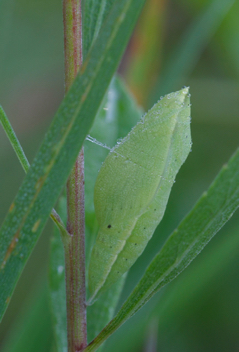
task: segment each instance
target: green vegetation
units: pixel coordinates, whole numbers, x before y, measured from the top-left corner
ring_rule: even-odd
[[[64,1],[64,33],[62,29],[62,5],[55,0],[30,3],[23,0],[1,0],[0,5],[0,39],[2,47],[0,61],[0,119],[3,127],[0,131],[0,190],[1,194],[0,213],[1,224],[0,238],[0,348],[2,352],[25,351],[67,352],[84,351],[150,351],[233,351],[237,349],[238,299],[238,216],[239,196],[239,157],[238,142],[239,124],[238,89],[239,67],[238,25],[239,4],[234,0],[194,1],[184,0],[173,2],[154,0],[82,0],[82,31],[80,40],[74,33],[75,13],[70,17],[65,13],[80,4],[80,0]],[[138,122],[143,114],[165,94],[181,89],[190,85],[192,125],[192,151],[176,177],[166,209],[167,199],[159,201],[165,214],[142,254],[132,254],[132,263],[124,265],[125,255],[117,255],[117,271],[111,263],[109,273],[101,263],[108,264],[113,252],[103,254],[101,242],[111,239],[105,235],[96,240],[99,228],[94,209],[94,187],[100,167],[111,149],[120,142]],[[157,199],[150,187],[137,191],[133,202],[138,210],[136,216],[130,206],[132,199],[130,189],[139,187],[133,181],[125,189],[129,199],[117,198],[121,203],[114,211],[115,193],[121,193],[134,171],[127,167],[126,178],[103,175],[99,181],[104,184],[95,194],[98,199],[102,223],[108,220],[108,206],[112,211],[111,219],[119,221],[121,206],[127,207],[127,233],[135,238],[134,227],[130,221],[141,214],[146,202]],[[182,149],[183,137],[189,126],[183,125],[177,133],[170,131],[173,124],[163,128],[162,138],[169,136],[169,148],[163,142],[159,154],[163,157],[163,146],[169,154],[170,165],[157,171],[155,162],[151,174],[156,179],[166,172],[164,180],[172,182],[182,162],[175,166],[177,158],[185,159],[190,148]],[[98,300],[87,307],[87,344],[84,300],[89,300],[88,275],[92,249],[95,242],[100,250],[96,249],[90,269],[101,283]],[[75,160],[84,145],[85,171],[85,205],[83,210],[74,184],[77,167]],[[165,97],[162,101],[162,122],[167,114],[180,115],[182,107],[164,104]],[[135,159],[140,166],[133,177],[146,178],[135,143],[129,160]],[[76,229],[85,227],[85,239],[74,242]],[[161,183],[163,197],[171,191],[171,184]],[[85,216],[85,225],[77,218],[77,203]],[[142,251],[151,236],[142,234]],[[107,159],[109,173],[114,163],[111,153]],[[144,220],[148,224],[154,214],[151,210]],[[64,69],[64,34],[65,38],[66,64]],[[70,292],[75,294],[76,304],[71,301]],[[77,226],[72,232],[69,219]],[[81,255],[85,240],[85,260]],[[64,71],[66,92],[63,98]],[[101,202],[102,189],[107,198]],[[154,148],[155,144],[150,141],[147,148]],[[84,275],[86,279],[86,297],[84,293]],[[117,176],[123,167],[118,163]],[[73,167],[67,189],[65,185]],[[97,263],[97,252],[103,257]],[[46,221],[50,216],[55,224]],[[72,193],[76,201],[70,203]],[[190,110],[187,100],[187,118]],[[152,133],[156,129],[153,121]],[[154,226],[161,220],[160,215]]]

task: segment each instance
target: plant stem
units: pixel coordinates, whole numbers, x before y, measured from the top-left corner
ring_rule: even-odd
[[[76,352],[81,351],[87,346],[85,287],[85,233],[84,194],[84,153],[82,148],[79,154],[75,165],[69,177],[67,184],[67,206],[68,212],[67,229],[71,236],[71,240],[65,244],[66,287],[67,313],[68,352]],[[64,39],[65,53],[65,91],[67,92],[73,81],[82,63],[82,42],[81,19],[81,0],[63,0]]]
[[[67,183],[67,195],[68,217],[67,229],[70,234],[72,234],[72,238],[65,247],[66,280],[67,313],[68,337],[68,352],[82,351],[87,344],[86,337],[86,315],[85,292],[85,264],[84,241],[84,207],[82,203],[84,203],[84,194],[82,191],[82,187],[84,190],[84,166],[83,149],[77,159],[76,163]]]
[[[82,63],[82,30],[81,26],[82,22],[81,15],[81,0],[63,0],[63,10],[64,32],[64,39],[65,61],[65,92],[68,91],[75,78]]]

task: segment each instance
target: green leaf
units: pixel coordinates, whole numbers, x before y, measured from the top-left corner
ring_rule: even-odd
[[[118,96],[117,111],[118,111],[117,116],[118,132],[117,139],[120,139],[126,136],[130,131],[138,122],[142,116],[144,112],[142,108],[137,105],[136,101],[125,85],[121,79],[115,79],[115,86],[118,92]],[[112,146],[116,145],[116,140],[115,142]]]
[[[197,63],[202,52],[217,30],[220,25],[233,4],[235,0],[215,0],[210,3],[203,13],[188,27],[167,61],[165,67],[163,67],[158,82],[150,99],[153,103],[157,97],[177,88],[183,81],[183,79],[189,75]]]
[[[87,55],[90,49],[98,35],[101,27],[106,17],[111,9],[113,4],[113,0],[83,0],[83,51],[84,57]]]
[[[180,91],[167,95],[157,103],[111,152],[107,157],[101,168],[96,181],[94,193],[94,200],[96,216],[99,226],[99,230],[95,245],[92,252],[89,270],[89,288],[91,295],[90,301],[95,300],[98,296],[120,278],[133,264],[141,254],[163,216],[175,178],[180,168],[186,159],[191,148],[190,123],[190,110],[188,88],[184,88]]]
[[[122,351],[127,352],[138,351],[145,337],[145,331],[150,320],[156,320],[158,323],[158,330],[160,333],[160,345],[165,347],[164,342],[169,340],[170,336],[174,336],[178,335],[176,331],[186,321],[190,321],[189,315],[191,317],[195,314],[195,321],[202,318],[201,313],[197,318],[198,308],[207,296],[210,289],[209,296],[212,296],[217,289],[222,286],[225,278],[237,263],[239,243],[238,228],[238,222],[232,226],[226,226],[227,228],[220,232],[220,236],[207,247],[178,279],[174,280],[171,284],[166,286],[160,291],[161,295],[157,295],[133,317],[129,320],[107,341],[107,345],[104,352],[120,352]],[[165,352],[170,349],[164,347]],[[210,315],[211,311],[205,313]],[[232,289],[235,289],[234,284]]]
[[[12,294],[13,290],[27,260],[41,232],[74,163],[99,107],[127,43],[135,22],[144,3],[144,0],[123,0],[115,1],[111,11],[91,51],[72,86],[62,103],[57,113],[38,153],[31,167],[5,220],[0,233],[0,285],[1,289],[0,296],[0,317],[2,317]]]
[[[7,136],[22,166],[25,173],[27,173],[30,167],[30,165],[22,148],[10,123],[10,122],[7,117],[1,106],[0,107],[0,122],[1,122]],[[54,209],[52,209],[50,216],[59,229],[63,240],[68,238],[68,233],[61,219]]]
[[[22,166],[26,174],[28,170],[30,166],[30,165],[23,150],[9,121],[2,107],[0,105],[0,122],[1,122],[5,132],[6,133],[13,148]]]
[[[141,308],[158,290],[178,276],[200,252],[211,239],[230,218],[239,206],[239,149],[223,168],[207,191],[201,197],[192,210],[180,224],[178,228],[171,235],[161,250],[152,261],[139,283],[125,302],[116,316],[103,330],[86,349],[87,352],[94,351],[118,328]]]

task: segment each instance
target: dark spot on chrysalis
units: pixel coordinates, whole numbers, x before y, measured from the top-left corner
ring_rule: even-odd
[[[147,227],[144,227],[144,231],[146,228]]]
[[[110,224],[106,227],[111,228],[112,226]]]
[[[135,243],[135,247],[137,244],[138,243]]]

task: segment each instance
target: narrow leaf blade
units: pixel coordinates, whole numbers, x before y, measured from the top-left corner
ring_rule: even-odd
[[[20,162],[25,172],[27,172],[30,166],[30,165],[22,148],[10,123],[2,107],[0,105],[0,122],[1,122],[5,132]]]
[[[101,27],[106,17],[111,9],[113,4],[113,0],[87,0],[83,2],[83,44],[84,56],[87,55],[92,45],[96,39],[99,33]]]
[[[9,301],[19,276],[41,232],[73,165],[78,153],[89,130],[108,86],[124,50],[135,22],[144,3],[144,0],[124,0],[115,2],[111,12],[88,57],[58,111],[38,153],[8,214],[1,229],[0,236],[1,245],[0,250],[0,317],[2,317]]]
[[[92,342],[86,349],[87,352],[94,351],[117,329],[128,319],[138,311],[158,290],[178,276],[200,252],[211,239],[230,218],[239,206],[239,149],[222,169],[208,190],[202,196],[191,211],[172,234],[166,242],[161,251],[156,256],[151,263],[139,283],[125,302],[116,316],[102,331]]]

